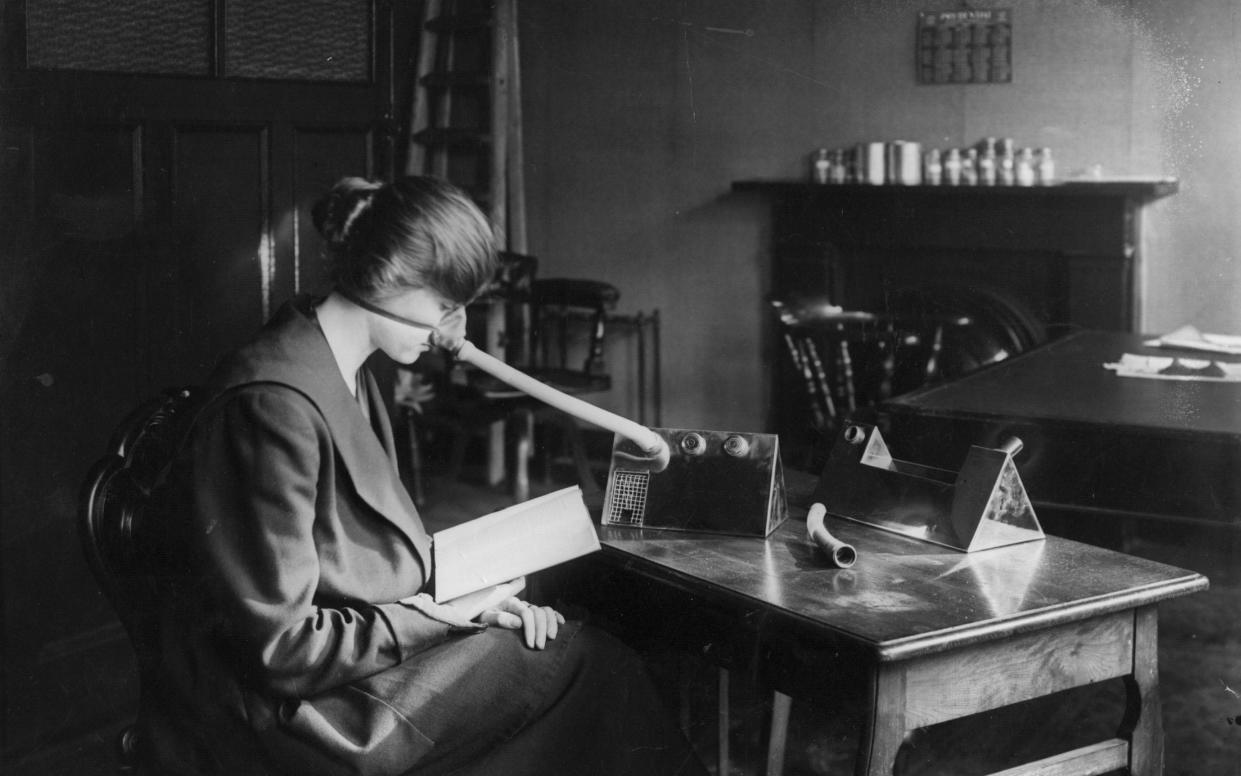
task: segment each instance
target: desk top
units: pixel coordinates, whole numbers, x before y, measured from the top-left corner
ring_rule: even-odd
[[[1207,588],[1207,579],[1197,573],[1055,537],[1040,541],[966,554],[844,520],[828,518],[829,531],[857,548],[858,560],[850,570],[829,568],[805,538],[805,522],[792,518],[765,539],[606,526],[599,528],[605,557],[631,570],[706,599],[792,618],[813,628],[829,631],[872,653],[878,661],[901,660],[1151,603]]]
[[[1101,365],[1116,361],[1125,353],[1241,362],[1241,357],[1146,347],[1141,343],[1150,336],[1119,332],[1081,331],[953,381],[902,395],[884,403],[884,411],[940,415],[1061,421],[1143,428],[1171,434],[1189,433],[1241,437],[1241,384],[1181,381],[1121,377]]]

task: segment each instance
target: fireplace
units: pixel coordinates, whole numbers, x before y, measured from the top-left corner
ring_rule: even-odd
[[[1021,343],[996,357],[1076,329],[1134,331],[1140,319],[1141,215],[1145,204],[1177,192],[1175,179],[1074,182],[1028,187],[824,185],[789,181],[750,180],[733,182],[733,191],[758,193],[769,200],[772,214],[771,292],[774,299],[787,299],[819,294],[848,310],[872,312],[880,316],[900,315],[910,299],[956,305],[973,317],[975,326],[1005,327]],[[806,394],[800,380],[778,365],[772,369],[772,426],[782,434],[804,428],[806,415],[796,409]],[[853,356],[855,373],[867,371],[865,348]],[[780,361],[783,353],[772,323],[772,362]]]

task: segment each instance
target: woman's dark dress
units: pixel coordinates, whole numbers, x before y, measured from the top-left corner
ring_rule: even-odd
[[[544,651],[526,649],[520,632],[465,624],[424,603],[398,603],[424,589],[431,542],[396,473],[392,432],[372,377],[365,375],[373,427],[343,380],[313,313],[313,300],[301,297],[282,309],[254,341],[221,363],[206,386],[212,400],[198,419],[169,489],[179,544],[190,557],[189,572],[171,583],[162,629],[162,672],[144,691],[139,729],[156,773],[234,774],[641,774],[704,773],[687,744],[663,711],[636,655],[599,630],[570,621]]]

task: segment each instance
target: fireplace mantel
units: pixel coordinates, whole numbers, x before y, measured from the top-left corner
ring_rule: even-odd
[[[1176,178],[1134,178],[1097,181],[1073,181],[1041,186],[916,186],[813,183],[787,180],[740,180],[731,184],[734,192],[756,192],[770,198],[772,207],[772,293],[777,296],[817,289],[849,308],[880,310],[885,291],[896,285],[946,279],[1004,289],[1022,301],[1053,331],[1086,328],[1133,331],[1140,321],[1141,212],[1144,206],[1179,190]]]
[[[998,197],[1012,197],[1030,200],[1048,197],[1115,197],[1130,198],[1136,201],[1149,201],[1176,193],[1179,185],[1176,178],[1135,177],[1103,180],[1070,180],[1048,185],[1023,186],[929,185],[815,184],[803,181],[780,179],[755,179],[735,181],[731,187],[738,191],[753,190],[803,194],[810,191],[867,192],[892,192],[917,195],[924,194],[941,198]]]

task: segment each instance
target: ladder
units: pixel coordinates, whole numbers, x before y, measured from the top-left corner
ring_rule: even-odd
[[[406,175],[429,175],[449,180],[469,193],[490,219],[497,248],[521,254],[528,252],[522,150],[522,125],[516,0],[424,0],[418,43],[405,171]],[[493,486],[505,478],[504,423],[491,426],[487,447],[487,482]],[[485,352],[504,358],[506,313],[502,303],[492,303],[487,310]],[[519,497],[524,490],[529,449],[518,451],[515,476]],[[528,447],[529,434],[521,434]]]
[[[522,146],[522,126],[516,0],[425,0],[412,99],[410,141],[405,172],[409,175],[432,175],[452,181],[471,194],[491,219],[498,248],[518,253],[527,253]]]

